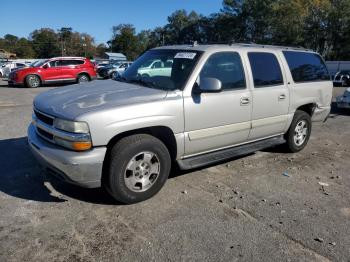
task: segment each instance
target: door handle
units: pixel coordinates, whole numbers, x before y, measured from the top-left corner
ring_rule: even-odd
[[[250,102],[250,98],[248,97],[242,97],[240,100],[240,104],[243,105],[248,105]]]
[[[286,99],[286,95],[285,94],[281,94],[280,96],[279,94],[279,100],[283,100]]]

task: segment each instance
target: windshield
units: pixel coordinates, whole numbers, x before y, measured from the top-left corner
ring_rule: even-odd
[[[152,50],[147,52],[137,59],[117,80],[139,84],[144,86],[166,90],[170,90],[183,89],[184,85],[202,53],[198,51],[170,50]]]
[[[34,62],[29,66],[34,67],[39,67],[45,64],[48,60],[39,60]]]

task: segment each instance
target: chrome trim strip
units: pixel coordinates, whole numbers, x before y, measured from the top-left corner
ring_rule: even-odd
[[[33,111],[36,112],[34,111],[38,112],[38,113],[43,115],[53,120],[54,122],[55,117],[52,116],[45,113],[42,113],[44,112],[37,110],[34,106]]]
[[[284,133],[279,133],[281,134],[278,134],[270,136],[257,139],[253,140],[249,140],[245,142],[237,144],[227,146],[211,150],[205,151],[202,152],[189,155],[185,155],[180,159],[184,159],[188,158],[205,154],[209,153],[226,149],[232,148],[238,146],[255,142],[262,140],[264,140],[270,138],[276,137],[284,135]]]
[[[233,124],[222,126],[203,129],[188,132],[188,136],[190,141],[193,141],[203,139],[210,137],[227,134],[240,131],[247,130],[251,128],[251,121],[246,121],[248,122],[244,122]]]
[[[61,79],[55,79],[45,80],[45,82],[49,82],[64,81],[74,81],[77,79],[73,78],[63,78]]]
[[[281,116],[277,116],[265,118],[254,120],[252,120],[252,128],[254,128],[262,126],[276,124],[286,122],[288,118],[288,115],[279,115]]]

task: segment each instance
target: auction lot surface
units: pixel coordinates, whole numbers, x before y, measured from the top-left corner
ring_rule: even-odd
[[[350,111],[341,111],[334,109],[330,119],[325,123],[315,123],[310,143],[303,152],[296,154],[286,154],[275,148],[217,165],[185,173],[175,170],[160,193],[146,202],[128,206],[117,203],[101,189],[84,189],[56,181],[49,182],[30,153],[26,141],[26,129],[31,120],[32,100],[37,94],[53,87],[46,87],[37,89],[9,88],[0,80],[0,261],[213,261],[350,261]],[[345,89],[334,88],[334,95],[340,95]]]

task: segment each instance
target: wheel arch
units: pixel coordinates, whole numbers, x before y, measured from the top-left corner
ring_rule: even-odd
[[[299,111],[303,111],[310,115],[311,118],[317,105],[315,104],[317,103],[308,103],[306,104],[300,105],[297,109],[296,107],[296,111],[299,110]]]
[[[150,126],[152,127],[148,127],[130,130],[123,132],[120,133],[111,138],[107,145],[107,151],[108,151],[121,139],[128,136],[138,134],[148,134],[157,138],[163,142],[168,149],[171,156],[172,160],[176,159],[177,153],[177,145],[175,136],[173,132],[170,127],[164,126]]]
[[[107,149],[104,161],[103,160],[102,177],[102,184],[106,183],[106,179],[108,174],[108,170],[110,163],[110,155],[112,149],[115,144],[123,138],[133,135],[140,134],[147,134],[155,137],[162,141],[165,145],[169,151],[170,156],[172,161],[175,161],[177,154],[177,145],[175,136],[173,132],[170,127],[164,126],[152,126],[148,127],[130,130],[120,133],[116,135],[110,139],[107,145]]]

